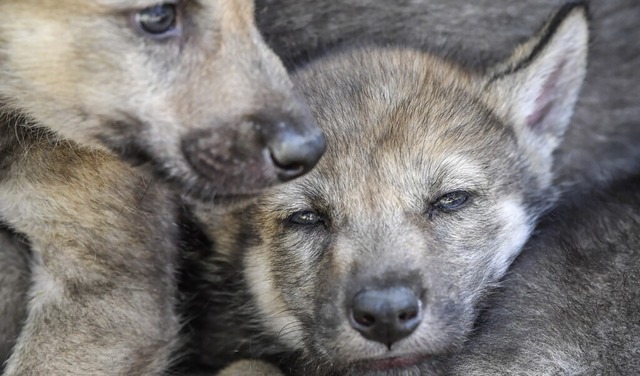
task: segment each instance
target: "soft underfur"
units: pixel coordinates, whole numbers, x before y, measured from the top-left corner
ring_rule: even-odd
[[[316,168],[305,177],[263,193],[256,202],[213,218],[199,207],[197,215],[213,240],[213,253],[203,252],[189,277],[196,294],[189,307],[195,357],[186,363],[193,367],[218,368],[231,359],[253,358],[269,360],[291,375],[420,375],[439,371],[442,357],[462,347],[478,315],[477,306],[504,274],[523,246],[539,216],[555,203],[559,188],[553,184],[553,156],[562,139],[585,72],[588,38],[585,7],[573,4],[560,9],[534,36],[514,50],[508,59],[479,72],[412,48],[361,48],[326,56],[297,71],[294,77],[327,137],[328,151]],[[364,292],[389,289],[409,291],[417,302],[420,324],[399,339],[383,333],[374,339],[353,321],[355,298]],[[254,372],[259,362],[239,362],[222,372],[223,376]]]
[[[498,290],[487,302],[488,309],[479,322],[477,331],[464,350],[451,361],[450,375],[634,375],[640,368],[640,360],[637,355],[640,345],[640,178],[617,182],[607,189],[580,195],[548,216],[521,255],[515,262]]]
[[[314,165],[324,150],[324,141],[307,108],[295,93],[283,65],[264,43],[254,24],[253,3],[249,0],[219,1],[91,0],[2,0],[0,31],[0,223],[23,236],[33,251],[29,281],[25,281],[25,248],[3,238],[0,249],[3,260],[1,298],[0,358],[13,348],[2,375],[156,375],[165,373],[179,344],[180,321],[177,312],[178,194],[185,194],[191,199],[220,200],[246,198],[264,188],[302,175]],[[24,324],[16,340],[20,321]],[[26,318],[19,319],[26,307]]]

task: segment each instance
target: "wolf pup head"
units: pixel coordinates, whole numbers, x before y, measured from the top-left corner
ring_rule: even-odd
[[[0,3],[0,13],[5,16],[0,28],[0,105],[3,111],[18,112],[67,139],[88,146],[105,148],[134,163],[150,164],[159,175],[177,183],[181,189],[200,196],[218,194],[250,194],[279,182],[289,180],[306,172],[317,162],[324,150],[324,140],[307,107],[294,93],[292,84],[279,60],[266,46],[254,25],[252,1],[112,0],[5,0]]]
[[[232,257],[242,247],[244,276],[260,320],[279,346],[304,353],[304,363],[326,374],[331,370],[351,375],[423,375],[435,366],[435,357],[459,346],[471,329],[477,314],[477,303],[488,287],[498,281],[528,238],[538,217],[557,199],[553,181],[553,153],[564,135],[585,74],[588,38],[585,8],[573,5],[562,9],[535,37],[518,47],[507,61],[480,75],[416,50],[387,48],[358,50],[324,58],[298,73],[296,79],[328,140],[328,153],[312,172],[300,179],[273,189],[243,211],[234,212],[213,232],[222,253]]]

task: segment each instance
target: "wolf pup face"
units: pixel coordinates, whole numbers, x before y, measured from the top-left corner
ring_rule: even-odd
[[[198,195],[250,194],[279,182],[297,177],[313,167],[324,151],[324,140],[307,107],[294,93],[291,82],[280,62],[264,43],[254,25],[252,1],[120,0],[5,0],[0,5],[0,13],[7,16],[0,26],[0,105],[7,111],[19,112],[68,139],[89,146],[105,148],[132,162],[150,164],[158,174],[177,183],[183,190]]]
[[[303,364],[327,374],[332,370],[350,375],[423,374],[436,364],[429,360],[458,346],[469,332],[476,315],[476,303],[489,286],[502,277],[530,234],[535,221],[554,201],[557,193],[552,184],[552,155],[566,128],[585,73],[588,31],[584,7],[564,7],[536,36],[516,49],[511,58],[485,74],[476,74],[422,52],[402,49],[366,49],[326,58],[299,72],[296,78],[328,140],[328,153],[314,170],[305,177],[276,188],[245,210],[234,213],[213,231],[221,253],[231,257],[243,247],[244,277],[260,319],[279,346],[304,354]]]

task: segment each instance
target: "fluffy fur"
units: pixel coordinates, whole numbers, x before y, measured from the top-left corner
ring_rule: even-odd
[[[568,0],[395,0],[340,0],[326,1],[304,0],[256,0],[256,12],[259,26],[267,42],[285,62],[294,68],[325,54],[331,49],[372,42],[383,45],[409,45],[433,51],[440,55],[451,55],[471,66],[489,66],[509,55],[514,46],[527,39],[553,10]],[[636,0],[609,0],[605,1],[589,1],[592,35],[588,74],[569,130],[559,150],[556,166],[558,182],[568,191],[605,183],[613,178],[634,174],[640,167],[640,125],[640,107],[636,98],[640,96],[640,45],[634,41],[640,40],[640,8]]]
[[[176,310],[177,214],[179,193],[202,199],[248,196],[268,186],[296,177],[310,169],[324,151],[324,141],[306,106],[298,99],[283,66],[262,40],[254,25],[252,1],[193,1],[46,0],[4,0],[0,4],[4,20],[0,25],[0,221],[27,239],[33,251],[26,318],[3,375],[144,375],[165,373],[178,342],[179,320]],[[16,291],[0,290],[8,305],[22,294],[23,279],[9,267],[1,279],[16,280]],[[4,352],[14,343],[15,328],[1,326]],[[2,243],[3,255],[24,266],[21,255],[5,256],[12,250],[18,252],[23,248]],[[169,19],[168,28],[161,33],[151,32],[157,25],[147,23]],[[20,308],[11,313],[3,307],[8,316],[20,315]]]
[[[327,56],[296,72],[295,79],[328,139],[328,152],[315,170],[302,178],[261,195],[257,202],[212,219],[205,210],[198,213],[214,241],[214,254],[204,254],[204,282],[200,281],[190,310],[197,357],[188,364],[204,367],[222,367],[221,359],[260,358],[282,363],[283,371],[293,374],[404,375],[426,374],[439,368],[439,357],[461,347],[477,316],[476,304],[503,275],[528,238],[536,220],[556,201],[558,187],[553,184],[553,153],[562,140],[585,73],[588,32],[585,8],[574,5],[562,8],[535,36],[520,46],[506,60],[481,73],[412,48],[365,48]],[[406,339],[384,343],[368,339],[356,330],[350,319],[352,297],[361,291],[402,287],[419,295],[423,313],[420,324]],[[452,208],[445,205],[452,193],[465,193],[466,200]],[[222,374],[240,374],[237,363]],[[211,302],[228,302],[226,308]]]
[[[607,189],[580,195],[548,216],[513,266],[498,290],[486,302],[487,309],[478,324],[478,329],[462,352],[450,361],[449,375],[597,375],[608,374],[633,375],[640,367],[637,352],[640,347],[640,267],[640,179],[617,181]]]

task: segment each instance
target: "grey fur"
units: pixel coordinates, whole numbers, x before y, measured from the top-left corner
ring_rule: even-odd
[[[29,264],[29,252],[28,245],[23,243],[15,234],[6,229],[0,227],[0,271],[0,308],[0,375],[3,369],[4,362],[8,357],[22,326],[23,321],[26,315],[26,309],[27,293],[30,279]]]
[[[451,361],[450,375],[635,375],[640,368],[638,353],[640,346],[640,179],[618,182],[612,187],[575,198],[573,202],[558,209],[549,216],[514,264],[498,290],[485,304],[489,307],[478,324],[478,330],[463,351]]]
[[[327,1],[305,0],[258,0],[256,4],[258,23],[268,43],[290,66],[295,67],[336,47],[364,43],[420,46],[443,55],[453,55],[474,65],[494,62],[505,57],[517,42],[527,38],[542,22],[552,10],[566,2],[565,0],[473,0],[339,0]],[[590,46],[589,72],[568,133],[560,150],[557,166],[559,180],[569,190],[606,182],[612,178],[635,173],[640,167],[640,130],[638,124],[640,117],[640,84],[640,43],[640,3],[636,0],[608,0],[604,1],[590,1],[591,29],[594,37]]]

